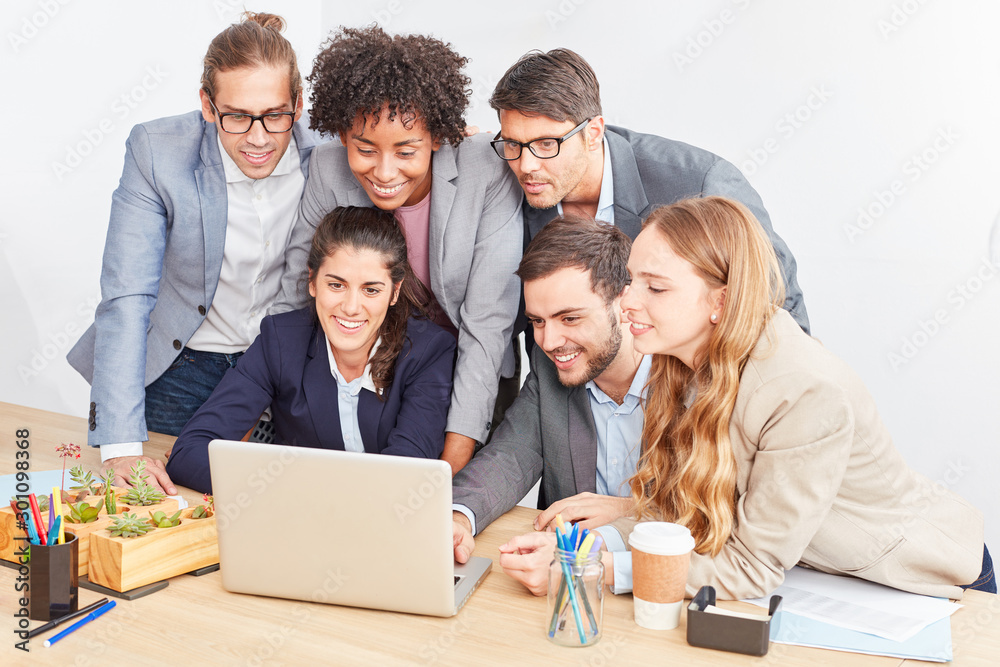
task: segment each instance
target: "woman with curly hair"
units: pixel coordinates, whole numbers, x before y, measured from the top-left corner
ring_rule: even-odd
[[[467,61],[440,40],[420,35],[392,36],[375,26],[363,29],[342,28],[325,43],[307,80],[312,84],[310,127],[340,140],[319,146],[313,155],[298,222],[286,255],[286,269],[280,307],[300,304],[303,298],[297,281],[303,270],[308,240],[325,213],[339,205],[370,206],[394,212],[406,234],[410,262],[416,276],[431,292],[430,317],[456,336],[458,349],[443,456],[457,473],[472,456],[476,443],[487,440],[500,379],[514,375],[514,356],[510,341],[521,290],[514,272],[521,255],[523,236],[519,186],[507,167],[495,158],[487,135],[466,138],[464,115],[470,97],[469,79],[461,72]]]
[[[983,515],[959,496],[910,469],[895,448],[870,395],[855,372],[799,328],[782,308],[783,289],[776,257],[760,225],[745,207],[731,200],[711,197],[684,201],[651,212],[633,246],[629,262],[632,283],[622,302],[638,351],[654,355],[649,378],[640,464],[631,484],[639,514],[687,525],[696,541],[688,578],[688,594],[712,584],[723,598],[764,596],[782,582],[784,571],[799,563],[826,572],[847,574],[916,593],[960,599],[963,587],[996,591],[990,556],[984,545]]]
[[[419,314],[427,300],[426,292],[415,278],[408,264],[406,242],[392,213],[365,207],[339,207],[324,217],[312,240],[307,261],[311,302],[306,308],[263,318],[260,335],[180,433],[166,467],[173,481],[198,491],[211,492],[208,446],[212,439],[238,440],[255,424],[262,411],[270,406],[276,441],[288,445],[427,458],[440,456],[451,392],[455,344],[452,336]]]

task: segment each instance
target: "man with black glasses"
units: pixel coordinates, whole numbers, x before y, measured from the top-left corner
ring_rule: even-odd
[[[527,53],[502,76],[489,102],[498,112],[501,129],[492,143],[498,155],[511,167],[524,192],[525,245],[548,222],[559,215],[589,216],[618,227],[633,239],[639,234],[642,220],[655,208],[687,197],[717,195],[739,200],[751,210],[767,232],[782,267],[786,293],[785,307],[805,331],[809,331],[808,317],[796,276],[796,261],[782,239],[774,231],[760,197],[735,166],[712,153],[683,143],[604,124],[597,78],[587,61],[569,49],[556,49],[545,53],[537,51]]]
[[[279,16],[247,13],[241,22],[230,26],[213,40],[204,59],[200,111],[136,125],[127,142],[123,174],[113,199],[101,277],[102,298],[93,324],[67,356],[70,363],[92,384],[88,444],[101,447],[102,461],[116,472],[117,483],[126,484],[130,466],[143,457],[152,484],[176,494],[162,463],[141,456],[147,430],[176,435],[259,333],[259,325],[278,292],[284,267],[284,251],[297,214],[315,136],[297,123],[302,107],[302,85],[293,48],[281,34],[285,24]]]

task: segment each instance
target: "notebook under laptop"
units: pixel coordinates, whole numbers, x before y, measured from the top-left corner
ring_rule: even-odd
[[[453,562],[451,468],[444,461],[256,443],[213,440],[209,446],[223,586],[227,591],[437,616],[452,616],[458,611],[492,567],[491,559],[477,557],[462,565]]]

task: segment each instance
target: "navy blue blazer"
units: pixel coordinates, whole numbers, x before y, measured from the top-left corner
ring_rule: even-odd
[[[179,434],[166,467],[173,482],[203,492],[212,492],[207,444],[214,439],[239,440],[252,428],[265,408],[271,407],[276,443],[309,447],[344,450],[338,403],[338,388],[330,368],[325,334],[307,308],[264,318],[259,336]],[[364,389],[359,396],[358,416],[365,452],[437,459],[443,450],[444,435],[452,388],[452,376],[456,344],[453,336],[432,322],[412,318],[408,321],[407,339],[396,362],[394,381],[383,393],[383,400]]]

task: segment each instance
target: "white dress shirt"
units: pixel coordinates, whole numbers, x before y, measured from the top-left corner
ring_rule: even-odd
[[[371,360],[378,349],[381,342],[380,336],[374,344],[370,352],[363,374],[349,383],[341,373],[334,357],[330,341],[326,338],[326,345],[331,372],[338,385],[338,412],[340,419],[342,435],[346,451],[361,452],[365,451],[361,436],[358,416],[359,396],[362,388],[379,395],[371,376]]]

